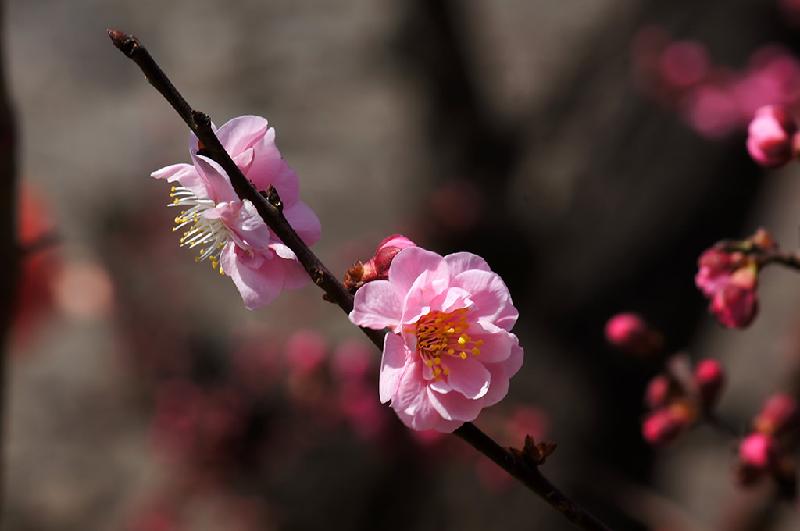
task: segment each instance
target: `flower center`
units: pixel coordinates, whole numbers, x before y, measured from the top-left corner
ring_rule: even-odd
[[[411,325],[416,336],[417,351],[425,364],[432,369],[435,380],[441,379],[442,375],[446,376],[450,373],[446,366],[442,367],[442,357],[466,359],[470,356],[478,356],[483,340],[471,338],[466,332],[469,326],[466,318],[469,308],[463,308],[448,312],[433,311],[420,317],[415,324]]]
[[[205,211],[216,206],[213,200],[199,197],[190,189],[180,186],[172,186],[170,196],[174,199],[169,206],[176,206],[184,208],[174,220],[175,224],[173,231],[185,228],[180,241],[180,246],[192,248],[199,247],[198,254],[194,261],[199,262],[209,259],[213,269],[219,269],[220,274],[224,274],[219,262],[220,254],[224,246],[231,238],[228,228],[220,218],[209,219],[202,215]]]

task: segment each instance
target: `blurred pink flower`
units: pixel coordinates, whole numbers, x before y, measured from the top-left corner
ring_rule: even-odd
[[[389,402],[405,425],[417,430],[433,429],[450,433],[464,422],[474,420],[482,408],[495,404],[508,394],[509,379],[521,368],[523,351],[515,335],[509,332],[519,316],[506,286],[481,257],[465,252],[444,256],[416,247],[403,249],[395,258],[389,270],[388,280],[378,280],[366,284],[357,291],[350,319],[355,324],[375,329],[390,328],[385,340],[380,372],[380,401]]]
[[[165,167],[151,174],[155,178],[179,183],[172,188],[173,206],[185,208],[175,219],[175,230],[185,228],[180,245],[199,249],[198,261],[209,260],[214,268],[231,277],[248,309],[256,309],[274,300],[283,289],[292,289],[304,285],[308,279],[295,254],[274,235],[262,220],[251,202],[240,200],[234,191],[227,174],[217,163],[205,156],[196,136],[191,134],[189,148],[192,164],[180,163]],[[268,128],[266,119],[255,116],[241,116],[231,120],[215,131],[221,142],[242,172],[259,191],[266,192],[271,185],[278,191],[283,204],[283,214],[304,241],[310,245],[319,239],[321,230],[319,220],[311,209],[299,199],[299,188],[297,175],[283,160],[276,146],[274,128]]]
[[[701,404],[704,409],[709,409],[716,404],[725,383],[725,375],[723,367],[717,360],[711,358],[702,360],[696,365],[694,373],[694,380],[698,391]]]
[[[673,440],[691,423],[691,418],[682,407],[674,406],[656,410],[648,415],[645,419],[642,425],[642,434],[644,439],[649,443],[653,445],[660,445],[665,444]]]
[[[759,109],[750,123],[748,133],[747,148],[752,158],[760,165],[773,168],[781,166],[789,162],[794,155],[794,144],[798,128],[796,123],[787,109],[781,106],[769,105]]]
[[[787,428],[796,428],[800,427],[800,417],[797,402],[792,396],[784,393],[779,393],[769,397],[763,406],[761,411],[754,421],[754,426],[757,431],[770,435],[773,434],[778,434],[787,430]]]
[[[324,338],[318,333],[312,330],[300,330],[291,335],[288,340],[286,346],[286,357],[288,365],[292,373],[298,375],[305,375],[313,372],[322,365],[325,359],[328,346]]]
[[[352,381],[362,381],[371,374],[371,370],[375,359],[374,356],[373,347],[357,340],[350,340],[342,343],[336,347],[332,356],[331,367],[334,376],[341,381],[345,385]]]

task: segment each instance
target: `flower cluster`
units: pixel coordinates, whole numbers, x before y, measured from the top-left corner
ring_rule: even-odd
[[[650,26],[641,30],[634,40],[632,49],[634,72],[637,82],[652,98],[681,114],[688,125],[698,133],[708,138],[718,138],[744,128],[758,109],[766,105],[797,105],[800,92],[800,61],[784,49],[776,46],[765,46],[752,53],[746,67],[738,71],[728,67],[713,64],[706,46],[699,42],[687,40],[675,40],[662,28]]]
[[[482,408],[495,404],[507,394],[510,378],[521,368],[523,351],[515,335],[510,332],[518,316],[506,286],[481,257],[465,252],[442,256],[418,247],[409,247],[396,254],[388,270],[388,279],[368,282],[356,291],[354,308],[349,317],[354,324],[380,330],[387,329],[381,366],[379,392],[381,402],[389,402],[402,421],[412,429],[451,432],[465,422],[474,420]]]
[[[153,173],[152,177],[173,183],[171,205],[181,209],[174,230],[183,230],[179,245],[198,250],[197,261],[208,260],[214,268],[231,277],[248,309],[258,308],[274,300],[282,290],[300,287],[308,282],[308,278],[293,251],[280,241],[265,224],[250,201],[241,201],[234,191],[228,175],[218,164],[206,156],[196,136],[191,134],[189,146],[191,164],[180,163],[165,167]],[[261,116],[241,116],[231,120],[215,131],[221,143],[241,171],[257,190],[265,193],[272,187],[279,193],[283,206],[283,215],[305,243],[311,245],[319,239],[321,230],[319,220],[311,209],[299,199],[298,176],[283,160],[275,144],[275,132]]]
[[[738,455],[739,459],[738,478],[743,485],[749,485],[766,476],[772,476],[782,488],[789,487],[793,492],[795,479],[795,463],[791,456],[791,451],[797,443],[797,438],[800,433],[800,410],[794,398],[786,394],[775,394],[767,400],[753,422],[753,431],[740,441]]]
[[[741,242],[722,242],[706,250],[698,259],[698,272],[695,277],[695,284],[709,300],[709,310],[721,324],[729,328],[743,328],[748,326],[756,316],[758,309],[757,285],[760,266],[758,257],[778,248],[769,234],[762,229],[756,232],[754,236]]]
[[[724,384],[724,372],[718,361],[711,359],[701,360],[692,370],[688,358],[678,355],[671,359],[665,372],[652,378],[647,387],[645,395],[645,402],[651,411],[645,418],[642,425],[642,434],[646,441],[652,444],[663,444],[669,442],[710,412],[716,404]]]

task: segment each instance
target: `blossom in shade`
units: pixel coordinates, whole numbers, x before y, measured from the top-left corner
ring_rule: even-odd
[[[660,445],[665,444],[673,440],[690,424],[690,420],[680,409],[674,408],[665,408],[654,411],[646,417],[642,425],[642,434],[644,439],[649,443],[653,445]]]
[[[797,402],[792,396],[784,393],[778,393],[768,398],[754,422],[754,426],[757,431],[770,435],[783,432],[792,427],[796,427],[800,418]]]
[[[747,148],[754,161],[765,167],[779,167],[790,161],[794,155],[794,144],[798,128],[796,122],[785,107],[772,105],[759,108],[749,125],[748,131]]]
[[[608,342],[617,349],[630,354],[639,355],[653,354],[659,351],[663,343],[663,339],[660,333],[650,327],[642,317],[634,313],[619,313],[610,318],[605,327],[605,335]]]
[[[758,306],[757,288],[758,268],[754,258],[739,252],[729,252],[721,248],[713,247],[704,252],[700,257],[698,263],[699,268],[695,280],[697,286],[709,300],[709,310],[723,326],[730,328],[743,328],[748,326],[757,314]]]
[[[217,163],[205,156],[196,136],[191,134],[189,148],[192,164],[178,163],[153,172],[152,177],[174,183],[171,194],[172,205],[181,209],[174,230],[183,230],[180,245],[198,250],[197,261],[209,261],[214,268],[231,277],[248,309],[258,308],[274,300],[283,289],[298,288],[309,281],[296,256],[265,224],[250,201],[242,201],[234,191],[228,175]],[[274,129],[268,127],[266,118],[254,116],[241,116],[231,120],[216,130],[218,138],[237,166],[258,191],[267,192],[272,185],[281,197],[285,217],[306,244],[311,245],[319,239],[321,230],[319,220],[311,209],[299,199],[298,176],[283,160],[276,146]]]
[[[416,431],[432,429],[442,432],[451,432],[465,422],[476,418],[482,408],[495,404],[508,393],[509,379],[521,368],[523,352],[515,335],[510,332],[518,317],[506,285],[481,257],[465,252],[442,256],[418,247],[410,247],[399,252],[391,263],[387,280],[377,280],[366,284],[357,290],[350,320],[357,325],[380,330],[388,327],[380,370],[379,394],[381,402],[389,402],[401,420]]]

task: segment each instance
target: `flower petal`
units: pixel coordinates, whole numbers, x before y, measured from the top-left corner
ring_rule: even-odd
[[[430,277],[430,281],[449,276],[447,266],[442,257],[437,254],[418,247],[411,247],[402,250],[396,255],[391,264],[388,277],[397,290],[404,293],[409,291],[417,278],[426,271],[437,272],[435,276]]]
[[[205,187],[206,191],[205,196],[217,203],[222,202],[235,201],[239,199],[235,193],[229,180],[227,173],[214,161],[204,156],[193,154],[192,158],[201,181]]]
[[[268,123],[265,118],[257,116],[240,116],[230,120],[221,126],[216,132],[216,134],[223,146],[232,158],[236,157],[259,141],[265,136],[267,129]]]
[[[319,219],[311,208],[305,202],[299,201],[289,207],[285,207],[283,213],[289,223],[307,245],[313,245],[319,240],[321,233],[321,225]]]
[[[436,410],[445,420],[449,420],[463,422],[475,420],[483,406],[483,400],[472,400],[465,397],[457,392],[451,392],[444,394],[439,393],[431,389],[429,392],[429,399]]]
[[[482,363],[472,358],[468,358],[464,360],[456,359],[447,361],[445,366],[449,369],[448,382],[453,390],[472,400],[478,399],[484,396],[490,387],[491,375]]]
[[[459,252],[451,254],[445,256],[444,259],[448,264],[451,276],[455,276],[465,271],[476,269],[491,272],[491,270],[487,262],[481,257],[468,252]]]
[[[239,292],[247,309],[253,310],[267,304],[276,298],[280,292],[284,281],[284,271],[279,259],[266,259],[258,255],[252,258],[231,241],[224,248],[220,258],[221,265],[225,274],[231,277]]]
[[[508,331],[514,326],[519,314],[514,306],[507,287],[500,277],[495,273],[478,270],[470,270],[459,274],[453,278],[452,284],[462,288],[471,293],[471,298],[474,304],[470,312],[478,318],[485,317]]]
[[[473,341],[481,340],[483,343],[478,347],[480,351],[479,360],[483,363],[496,363],[504,361],[510,356],[513,347],[519,343],[516,336],[499,327],[492,326],[488,323],[481,322],[472,324],[468,332]]]
[[[379,390],[379,396],[381,403],[385,403],[392,399],[396,392],[403,374],[406,369],[407,351],[404,341],[399,335],[392,333],[386,333],[384,340],[384,346],[380,369]]]
[[[354,308],[349,315],[350,321],[357,325],[380,330],[387,327],[398,333],[402,311],[401,302],[395,290],[387,280],[377,280],[364,285],[356,292],[354,300]]]
[[[486,367],[492,375],[491,385],[487,393],[483,398],[484,407],[488,407],[497,403],[507,395],[509,387],[509,379],[516,374],[522,366],[523,358],[523,348],[516,343],[512,348],[511,353],[506,361],[499,363],[487,363]]]

